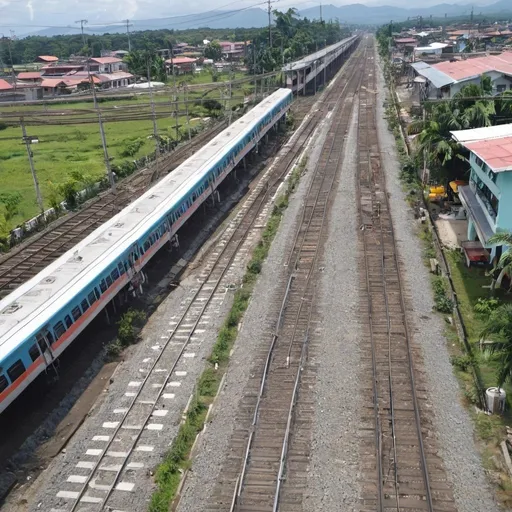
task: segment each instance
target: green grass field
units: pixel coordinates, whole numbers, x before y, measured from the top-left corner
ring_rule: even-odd
[[[23,113],[28,136],[38,136],[40,143],[32,145],[34,164],[40,184],[45,207],[49,207],[48,196],[53,184],[59,186],[75,171],[101,178],[105,172],[104,158],[96,115],[91,102],[83,102],[10,107],[0,107],[0,124],[3,117],[10,125],[19,123],[19,116],[9,120],[9,115]],[[105,130],[109,154],[114,165],[137,159],[154,152],[155,144],[151,137],[153,132],[149,96],[145,94],[131,98],[101,102],[100,106],[105,120]],[[34,188],[25,145],[22,141],[22,135],[20,126],[9,126],[0,131],[0,192],[19,192],[22,197],[18,214],[8,221],[10,229],[38,213]],[[174,108],[169,91],[155,94],[156,112],[160,118],[157,122],[159,135],[176,139]],[[189,103],[189,115],[191,127],[197,126],[208,113],[201,105]],[[188,100],[215,99],[223,104],[219,90],[209,91],[194,90],[189,92]],[[178,122],[181,138],[187,133],[185,106],[180,104]],[[121,155],[129,143],[138,140],[144,143],[135,154],[129,157]],[[232,105],[243,102],[243,90],[239,87],[233,90]],[[144,120],[113,121],[116,117],[123,114],[127,116],[144,115]],[[73,120],[73,124],[67,125],[46,124],[46,119],[53,123],[55,119]],[[62,118],[47,115],[55,111],[65,112]],[[183,100],[184,96],[181,92],[177,101]]]

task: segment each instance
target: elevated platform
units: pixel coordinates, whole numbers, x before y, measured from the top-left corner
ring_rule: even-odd
[[[283,69],[286,75],[286,86],[295,93],[299,94],[315,93],[316,89],[322,85],[337,72],[357,45],[360,35],[354,35],[307,56],[297,61],[287,64]]]

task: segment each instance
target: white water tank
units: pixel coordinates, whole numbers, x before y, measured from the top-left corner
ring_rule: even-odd
[[[486,394],[487,406],[490,413],[495,414],[501,414],[504,412],[506,400],[506,393],[503,388],[491,387],[486,390]]]

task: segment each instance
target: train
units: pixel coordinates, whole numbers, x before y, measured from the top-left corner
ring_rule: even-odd
[[[275,124],[285,116],[292,102],[292,92],[287,89],[278,89],[223,131],[140,197],[35,276],[0,301],[0,414],[30,385],[39,374],[55,367],[59,356],[118,293],[126,287],[139,288],[144,278],[143,268],[161,247],[173,239],[177,232],[204,201],[211,195],[230,172]]]

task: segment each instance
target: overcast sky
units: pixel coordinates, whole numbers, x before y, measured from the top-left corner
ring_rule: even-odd
[[[89,24],[105,24],[126,19],[145,19],[204,12],[214,9],[232,10],[256,5],[263,0],[189,0],[185,2],[174,0],[0,0],[0,33],[9,32],[9,28],[19,29],[20,33],[26,31],[27,26],[42,28],[50,26],[74,24],[80,18],[88,20]],[[295,4],[301,8],[317,5],[318,1],[310,1],[298,0]],[[281,0],[275,3],[275,7],[294,5],[293,0]]]

